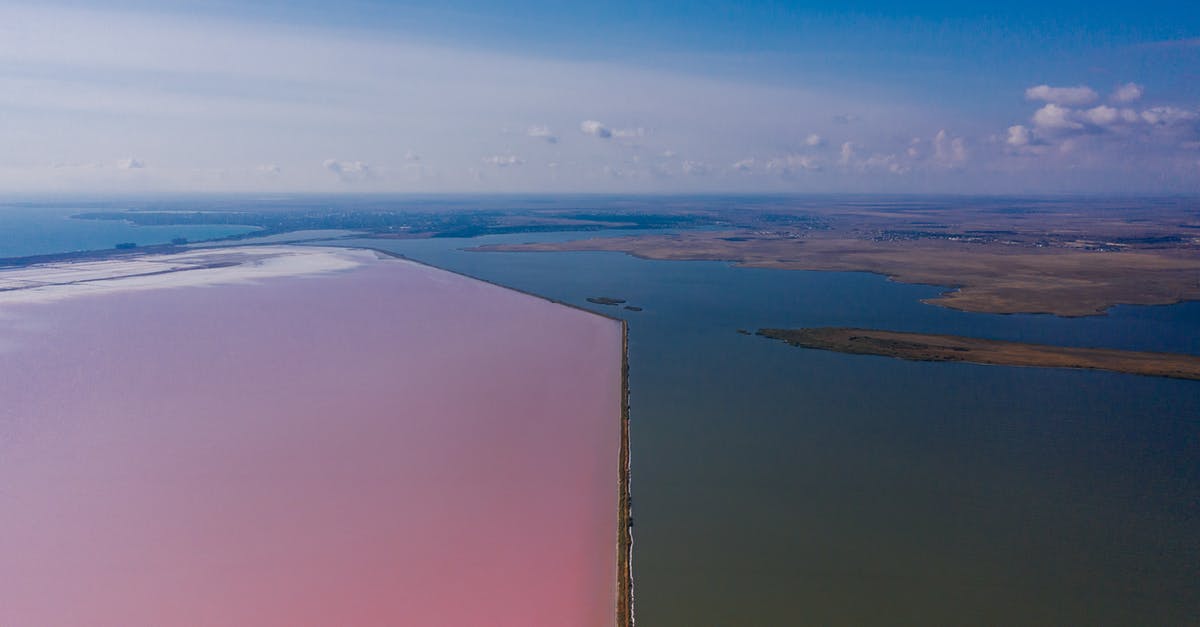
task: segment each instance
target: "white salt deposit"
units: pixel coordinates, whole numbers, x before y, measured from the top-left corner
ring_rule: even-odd
[[[293,246],[260,246],[197,250],[182,253],[149,255],[121,259],[40,264],[0,271],[0,306],[28,303],[47,303],[80,296],[167,288],[224,285],[281,277],[315,275],[352,269],[376,257],[374,252],[356,249]]]

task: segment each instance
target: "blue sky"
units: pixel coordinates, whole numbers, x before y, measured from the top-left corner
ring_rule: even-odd
[[[1200,191],[1200,11],[1193,2],[1160,5],[1010,2],[995,8],[970,3],[652,2],[375,2],[131,2],[0,3],[0,187],[12,191],[146,192],[151,191],[642,192],[961,192],[968,193]]]

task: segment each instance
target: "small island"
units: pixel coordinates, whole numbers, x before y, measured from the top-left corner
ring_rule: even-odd
[[[590,297],[586,298],[587,302],[601,305],[614,306],[626,303],[626,300],[618,298],[603,296],[596,297]]]
[[[993,365],[1087,369],[1183,379],[1200,380],[1200,356],[1184,354],[1147,352],[1110,349],[1066,347],[955,336],[837,327],[782,329],[759,329],[757,335],[786,342],[794,346],[856,354],[877,355],[916,361],[951,361]]]

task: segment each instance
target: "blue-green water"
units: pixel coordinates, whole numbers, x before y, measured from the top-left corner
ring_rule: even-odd
[[[1200,383],[1106,373],[914,362],[807,350],[736,333],[738,328],[840,325],[965,334],[1026,341],[1200,353],[1200,304],[1117,308],[1108,316],[1079,319],[966,314],[919,303],[938,288],[897,284],[868,274],[800,272],[737,268],[722,263],[646,261],[615,253],[475,253],[458,249],[483,243],[558,239],[563,234],[488,237],[471,240],[363,241],[426,262],[629,319],[630,342],[636,610],[640,625],[683,625],[982,624],[1099,625],[1195,624],[1200,612]],[[588,304],[586,296],[624,297],[642,313]]]
[[[939,288],[892,283],[874,275],[740,269],[722,263],[646,261],[615,253],[474,253],[460,249],[481,244],[567,238],[570,234],[522,235],[461,239],[357,241],[423,261],[630,320],[636,610],[641,625],[1026,625],[1196,625],[1200,607],[1200,383],[1091,372],[912,362],[807,350],[736,333],[737,328],[837,325],[962,334],[1025,341],[1200,353],[1200,302],[1164,307],[1117,307],[1108,316],[1078,319],[970,314],[920,304]],[[113,247],[117,242],[160,243],[179,236],[195,240],[235,233],[239,227],[150,227],[67,219],[76,209],[48,207],[0,207],[0,257]],[[624,297],[642,313],[588,304],[587,296]]]
[[[252,232],[254,227],[226,225],[180,226],[141,226],[119,221],[74,219],[70,216],[95,208],[82,209],[55,205],[33,206],[0,204],[0,258],[18,257],[79,251],[113,249],[118,243],[135,243],[140,246],[168,243],[177,238],[199,241]]]

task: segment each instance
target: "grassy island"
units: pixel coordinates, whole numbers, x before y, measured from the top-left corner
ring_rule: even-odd
[[[796,346],[856,354],[878,355],[917,361],[952,361],[996,365],[1088,369],[1184,379],[1200,380],[1200,356],[1184,354],[1129,351],[1112,349],[1067,347],[954,336],[836,327],[790,329],[759,329],[758,335],[783,341]]]

